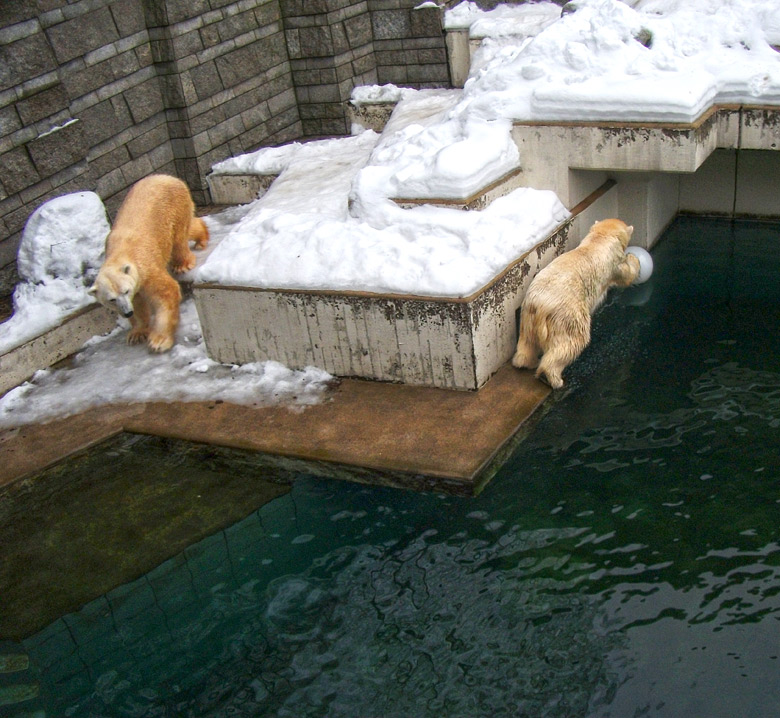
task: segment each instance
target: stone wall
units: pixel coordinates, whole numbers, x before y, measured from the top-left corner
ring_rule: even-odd
[[[348,134],[346,103],[354,85],[391,82],[412,87],[448,86],[449,80],[439,8],[414,9],[420,0],[14,0],[0,3],[0,271],[7,285],[23,226],[32,211],[49,198],[77,190],[96,190],[112,215],[130,185],[151,172],[171,172],[188,182],[197,204],[210,202],[205,177],[214,162],[261,147],[307,137]]]
[[[442,11],[434,7],[415,9],[420,0],[282,0],[288,51],[305,136],[344,135],[350,131],[344,109],[354,86],[364,84],[394,84],[419,88],[449,86],[449,78],[446,53],[442,32]]]

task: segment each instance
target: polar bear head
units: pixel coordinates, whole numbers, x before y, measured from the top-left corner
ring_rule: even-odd
[[[633,225],[628,225],[620,219],[613,218],[595,222],[592,226],[588,234],[583,241],[594,241],[601,242],[604,238],[609,239],[615,238],[619,241],[622,250],[625,250],[631,239],[634,229]]]
[[[130,262],[125,262],[118,265],[104,264],[101,268],[94,283],[88,290],[89,294],[95,296],[98,302],[118,312],[125,317],[130,317],[133,313],[133,299],[138,287],[139,274],[136,266]]]

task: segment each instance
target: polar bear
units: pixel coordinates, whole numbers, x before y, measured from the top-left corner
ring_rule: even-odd
[[[173,346],[179,315],[181,292],[179,284],[168,272],[181,273],[195,267],[196,257],[189,249],[189,239],[195,239],[195,248],[202,249],[208,244],[209,232],[203,220],[194,216],[194,205],[186,183],[174,177],[160,174],[147,177],[133,185],[119,209],[116,219],[106,241],[106,256],[93,285],[88,291],[101,303],[130,318],[131,328],[127,340],[130,344],[146,342],[152,352],[165,352]]]
[[[533,279],[523,302],[518,343],[512,363],[517,368],[536,368],[536,377],[545,379],[555,390],[563,386],[562,371],[580,355],[590,341],[591,315],[603,301],[609,289],[615,286],[627,287],[634,282],[640,271],[639,259],[625,251],[634,229],[618,219],[607,219],[595,223],[578,247],[556,258]]]

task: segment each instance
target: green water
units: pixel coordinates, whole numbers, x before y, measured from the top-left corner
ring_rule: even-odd
[[[780,714],[780,473],[780,271],[780,225],[680,218],[653,252],[656,270],[650,283],[611,296],[595,318],[592,345],[568,373],[568,389],[555,398],[531,435],[476,500],[429,495],[300,477],[291,490],[232,527],[189,548],[143,577],[62,618],[23,644],[41,676],[41,698],[51,716],[340,716],[352,718],[651,716],[767,718]]]

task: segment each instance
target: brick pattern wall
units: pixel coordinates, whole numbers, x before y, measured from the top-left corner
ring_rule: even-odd
[[[308,136],[342,135],[349,131],[345,118],[344,105],[355,85],[377,83],[376,63],[373,52],[371,19],[367,0],[282,0],[287,43],[304,134]]]
[[[416,0],[368,0],[372,10],[374,45],[377,68],[378,84],[390,83],[401,86],[408,86],[420,88],[450,86],[450,81],[444,37],[441,30],[442,23],[441,10],[432,7],[415,9],[421,3]]]
[[[261,147],[305,137],[348,134],[345,106],[354,85],[391,82],[412,87],[447,86],[449,82],[440,9],[414,9],[420,0],[14,0],[0,3],[0,285],[5,285],[3,272],[13,266],[21,230],[33,210],[52,197],[79,190],[95,190],[113,213],[131,184],[151,172],[171,172],[188,182],[197,204],[209,202],[205,177],[214,162]]]
[[[442,25],[442,11],[434,7],[415,9],[420,0],[282,0],[281,4],[290,59],[302,123],[305,136],[323,136],[349,133],[349,126],[343,110],[354,86],[364,84],[392,84],[420,88],[449,86],[450,82]]]

